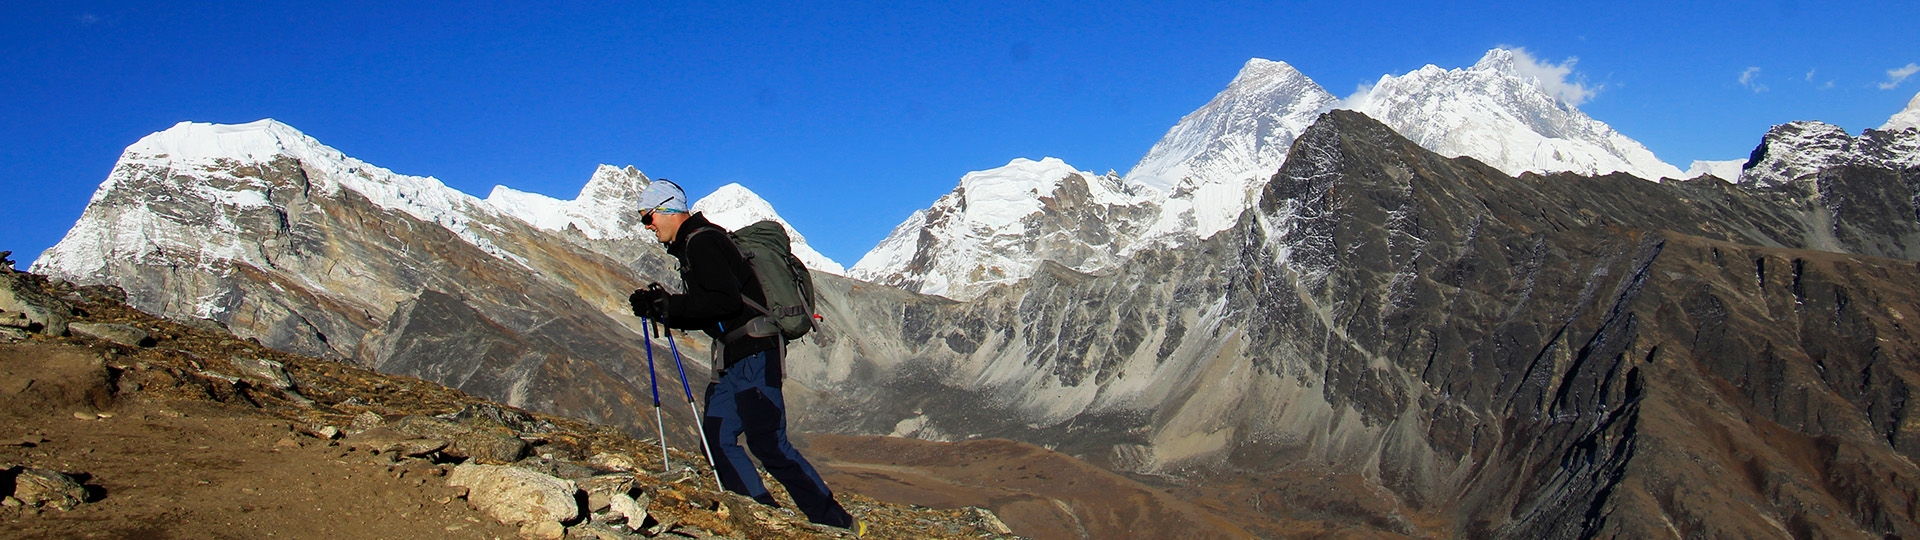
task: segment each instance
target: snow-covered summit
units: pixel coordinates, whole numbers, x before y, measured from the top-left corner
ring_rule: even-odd
[[[1166,196],[1159,216],[1147,236],[1158,238],[1192,236],[1204,238],[1232,226],[1242,212],[1253,205],[1262,186],[1283,163],[1292,143],[1318,116],[1339,102],[1337,98],[1287,63],[1256,58],[1248,61],[1227,87],[1201,108],[1183,118],[1126,174],[1126,182],[1158,190]]]
[[[1743,168],[1747,160],[1743,159],[1733,160],[1697,160],[1692,163],[1685,174],[1686,178],[1696,178],[1703,175],[1711,175],[1730,182],[1738,182]]]
[[[847,270],[839,263],[820,253],[809,245],[805,237],[775,211],[771,205],[756,193],[737,183],[731,183],[717,189],[693,204],[690,210],[703,213],[709,221],[726,229],[733,230],[764,220],[772,220],[782,225],[788,232],[792,252],[810,269],[844,276]]]
[[[245,238],[236,222],[255,209],[287,203],[276,199],[273,182],[260,173],[288,160],[298,163],[302,197],[334,197],[350,190],[380,207],[409,214],[419,220],[436,223],[492,255],[520,262],[519,257],[500,248],[471,227],[495,213],[492,207],[433,178],[401,175],[350,157],[285,124],[269,119],[234,125],[181,122],[164,131],[147,135],[127,148],[107,179],[98,187],[82,217],[60,242],[42,254],[34,269],[78,277],[90,276],[104,268],[110,259],[137,260],[158,253],[197,253],[196,259],[209,268],[226,260],[263,258],[257,239]],[[186,212],[193,215],[171,215],[167,212]]]
[[[1027,278],[1040,260],[1051,260],[1085,272],[1105,268],[1115,262],[1114,256],[1134,234],[1135,224],[1144,220],[1159,193],[1123,183],[1116,175],[1101,175],[1077,170],[1055,157],[1035,161],[1018,157],[1005,166],[964,174],[957,187],[925,210],[917,212],[851,268],[849,276],[957,299],[970,299],[993,285]]]
[[[1446,70],[1431,64],[1398,77],[1385,75],[1368,90],[1341,105],[1373,117],[1426,148],[1447,156],[1470,156],[1514,176],[1524,172],[1572,172],[1589,176],[1621,172],[1652,180],[1683,177],[1681,170],[1658,159],[1648,148],[1579,111],[1567,97],[1586,90],[1568,87],[1566,81],[1547,79],[1565,75],[1564,67],[1543,69],[1521,50],[1498,48],[1490,51],[1471,68]]]
[[[560,231],[573,227],[589,238],[598,239],[628,238],[647,234],[638,222],[633,205],[650,181],[641,171],[630,165],[623,168],[601,164],[575,200],[565,201],[535,193],[519,191],[505,186],[495,186],[485,202],[504,214],[513,216],[542,229]]]
[[[1338,99],[1287,63],[1256,58],[1248,61],[1227,87],[1201,108],[1182,118],[1126,175],[1126,180],[1171,194],[1181,182],[1191,179],[1196,183],[1204,184],[1277,170],[1294,138]]]
[[[1910,100],[1905,109],[1894,115],[1878,129],[1885,131],[1900,131],[1908,129],[1920,129],[1920,93],[1917,94]]]

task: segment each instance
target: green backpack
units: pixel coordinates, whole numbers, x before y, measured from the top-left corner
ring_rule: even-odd
[[[751,266],[769,305],[763,306],[743,295],[742,301],[771,319],[778,327],[782,336],[789,341],[797,339],[809,333],[815,327],[815,289],[811,275],[805,266],[791,251],[790,240],[784,227],[773,220],[764,220],[728,233],[729,238]]]

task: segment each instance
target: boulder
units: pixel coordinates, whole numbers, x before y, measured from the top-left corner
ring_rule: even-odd
[[[567,537],[566,527],[561,523],[549,521],[521,525],[519,532],[520,537],[530,540],[561,540]]]
[[[130,347],[151,347],[155,342],[149,333],[131,325],[115,323],[72,323],[69,327],[74,334],[110,342]]]
[[[990,510],[978,507],[971,507],[973,520],[980,528],[998,535],[1009,535],[1014,534],[1012,530]]]
[[[638,531],[643,527],[647,517],[646,509],[650,500],[638,500],[625,494],[614,494],[609,497],[609,507],[606,513],[621,516],[624,520],[624,524],[629,530]]]
[[[605,453],[599,453],[588,460],[589,464],[609,470],[620,471],[634,471],[639,468],[632,459],[624,455]]]
[[[63,511],[71,509],[86,502],[88,491],[79,483],[62,473],[44,469],[27,468],[18,471],[14,479],[14,492],[12,496],[26,505],[36,507],[49,506]]]
[[[248,379],[272,388],[283,390],[291,390],[296,388],[297,384],[286,371],[282,363],[275,361],[250,357],[232,357],[229,362],[244,376]]]
[[[385,427],[375,427],[350,436],[343,441],[351,446],[383,452],[393,452],[410,457],[421,457],[445,448],[448,443],[444,440],[420,437],[404,433]]]
[[[451,440],[461,435],[472,432],[473,429],[448,420],[422,415],[409,415],[393,422],[388,426],[397,431],[423,437],[438,438]]]
[[[350,435],[381,426],[385,423],[385,419],[380,415],[371,411],[364,411],[353,419],[345,431]]]
[[[579,487],[590,494],[625,494],[631,492],[635,483],[632,474],[610,474],[590,477],[576,481]]]
[[[466,458],[472,462],[494,465],[515,463],[528,453],[530,446],[507,429],[496,426],[486,425],[475,427],[441,418],[426,416],[412,415],[393,422],[391,426],[394,430],[422,437],[440,439],[450,441],[444,452],[453,456]]]
[[[464,487],[468,489],[467,499],[471,505],[504,524],[524,527],[529,524],[574,522],[581,514],[576,497],[579,491],[575,483],[525,469],[508,466],[464,464],[455,468],[448,476],[447,485],[455,487]]]
[[[0,311],[21,313],[34,324],[30,329],[49,335],[66,335],[68,331],[69,316],[72,312],[70,304],[42,293],[32,281],[33,275],[11,272],[0,272]]]

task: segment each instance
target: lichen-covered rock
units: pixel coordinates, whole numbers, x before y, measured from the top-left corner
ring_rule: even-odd
[[[448,443],[444,440],[420,437],[400,432],[384,427],[378,427],[359,432],[343,441],[351,446],[383,452],[396,452],[402,455],[412,457],[424,456],[445,448]]]
[[[148,347],[154,345],[155,341],[148,332],[130,325],[114,323],[72,323],[68,326],[73,334],[107,341],[129,347]]]
[[[275,361],[251,357],[234,357],[229,361],[248,378],[276,389],[289,390],[296,388],[297,384],[286,371],[284,365]]]
[[[15,486],[13,496],[29,506],[40,507],[45,506],[67,511],[86,502],[87,494],[85,487],[64,474],[46,469],[27,468],[18,471],[14,479]]]
[[[507,466],[464,464],[455,468],[446,480],[449,486],[469,488],[467,499],[471,505],[502,523],[519,526],[549,522],[559,523],[572,522],[582,515],[575,497],[579,490],[573,482],[521,468]]]

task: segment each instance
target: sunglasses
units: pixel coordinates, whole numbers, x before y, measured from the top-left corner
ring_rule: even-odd
[[[640,223],[644,226],[652,225],[654,215],[660,212],[661,208],[653,208],[651,209],[643,210],[640,219]]]

